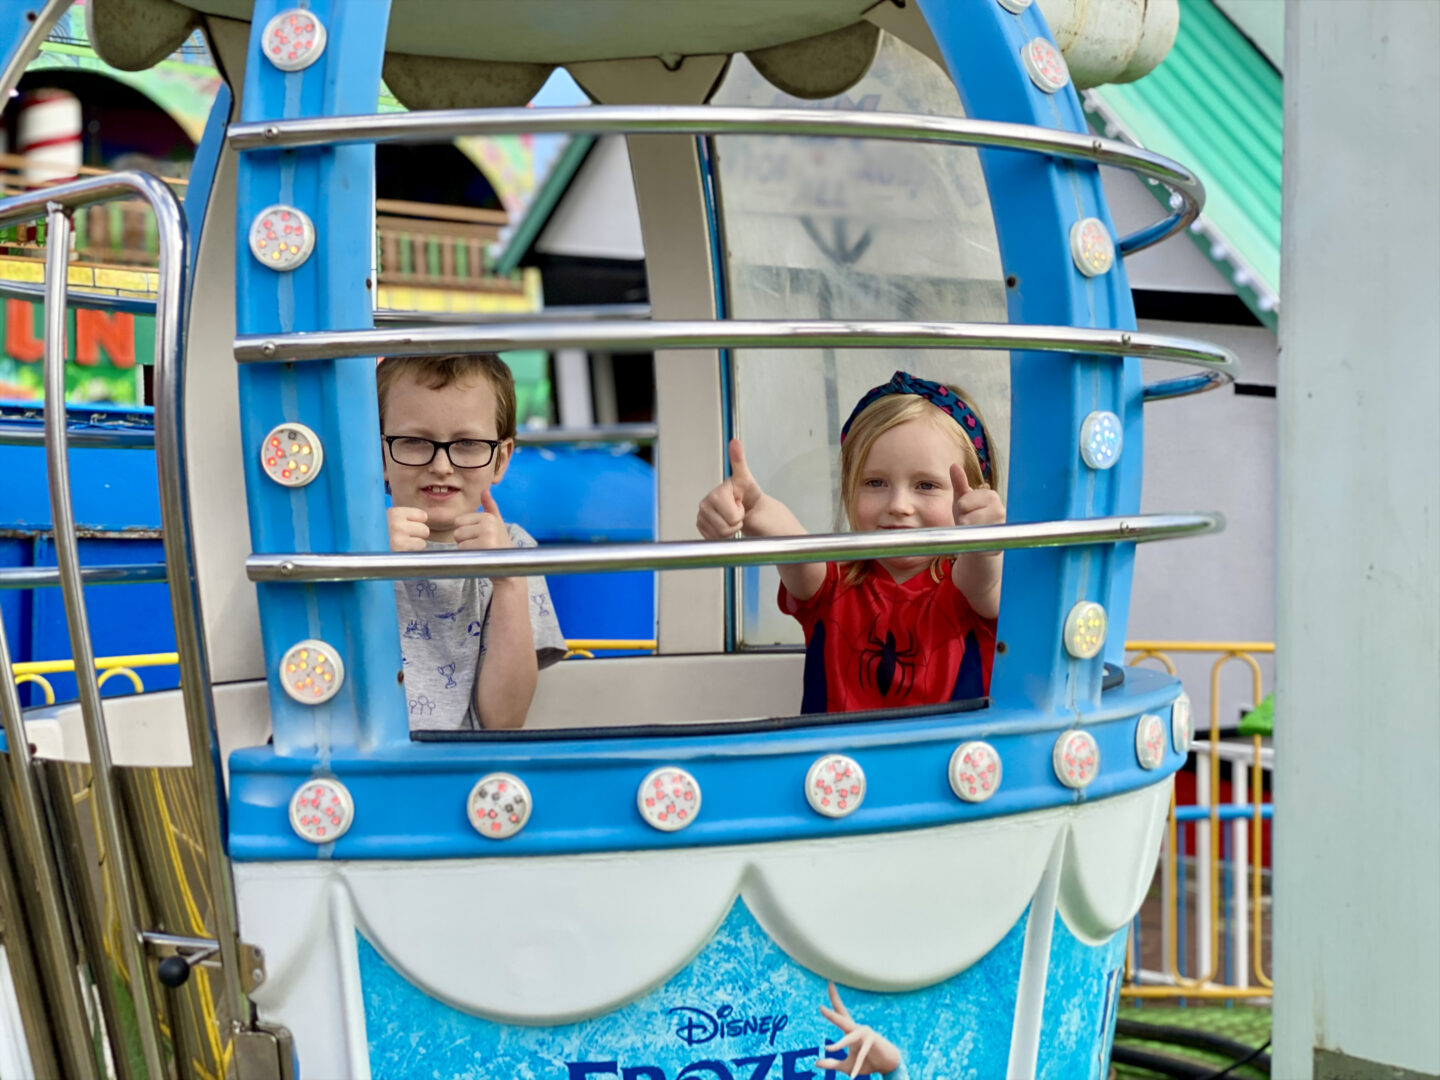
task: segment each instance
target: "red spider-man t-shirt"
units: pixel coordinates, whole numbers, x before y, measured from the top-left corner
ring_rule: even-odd
[[[950,578],[951,561],[940,564],[938,582],[927,569],[901,584],[878,566],[856,585],[845,584],[846,567],[827,563],[824,584],[809,601],[796,601],[781,583],[778,600],[781,611],[797,618],[804,630],[807,648],[801,713],[850,711],[932,704],[983,697],[988,691],[996,638],[996,620],[978,616]]]

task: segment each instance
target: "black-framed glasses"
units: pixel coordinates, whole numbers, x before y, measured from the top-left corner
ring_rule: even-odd
[[[491,463],[502,440],[464,439],[442,442],[414,436],[383,435],[383,439],[387,445],[392,460],[399,465],[421,467],[429,465],[439,451],[444,451],[453,467],[460,469],[472,469],[485,467]]]

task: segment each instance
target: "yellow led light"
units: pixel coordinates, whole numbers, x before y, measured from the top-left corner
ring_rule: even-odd
[[[299,470],[303,473],[309,472],[309,466],[304,464],[299,465]]]
[[[311,453],[311,448],[307,443],[301,447],[300,452],[307,455]]]

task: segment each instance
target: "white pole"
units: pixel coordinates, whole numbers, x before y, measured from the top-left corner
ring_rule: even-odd
[[[1252,871],[1249,855],[1249,831],[1251,824],[1247,818],[1238,818],[1231,823],[1231,921],[1230,925],[1231,955],[1233,964],[1232,985],[1243,988],[1250,986],[1249,971],[1250,963],[1249,948],[1250,932],[1249,891],[1249,875]],[[1232,805],[1245,806],[1249,805],[1248,790],[1249,768],[1245,759],[1237,757],[1231,761]]]
[[[1212,925],[1211,914],[1211,875],[1212,839],[1208,819],[1195,822],[1195,848],[1193,862],[1193,878],[1196,883],[1194,913],[1190,921],[1197,928],[1194,967],[1184,974],[1202,976],[1209,972],[1213,960],[1211,948]],[[1208,751],[1203,744],[1196,752],[1196,806],[1210,807],[1210,776],[1211,764]],[[1180,933],[1186,932],[1182,925]]]

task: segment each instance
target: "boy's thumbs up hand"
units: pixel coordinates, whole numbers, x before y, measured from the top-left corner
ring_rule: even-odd
[[[987,483],[974,488],[970,483],[963,467],[953,463],[950,467],[950,476],[954,493],[953,518],[956,525],[998,524],[1005,522],[1005,509],[997,493]]]
[[[731,476],[706,495],[700,502],[697,518],[697,529],[705,539],[731,538],[743,529],[746,514],[755,508],[763,496],[763,492],[746,463],[741,442],[733,438],[729,445]]]
[[[460,550],[487,550],[511,548],[513,545],[497,504],[488,488],[481,496],[482,510],[457,517],[453,536]]]

